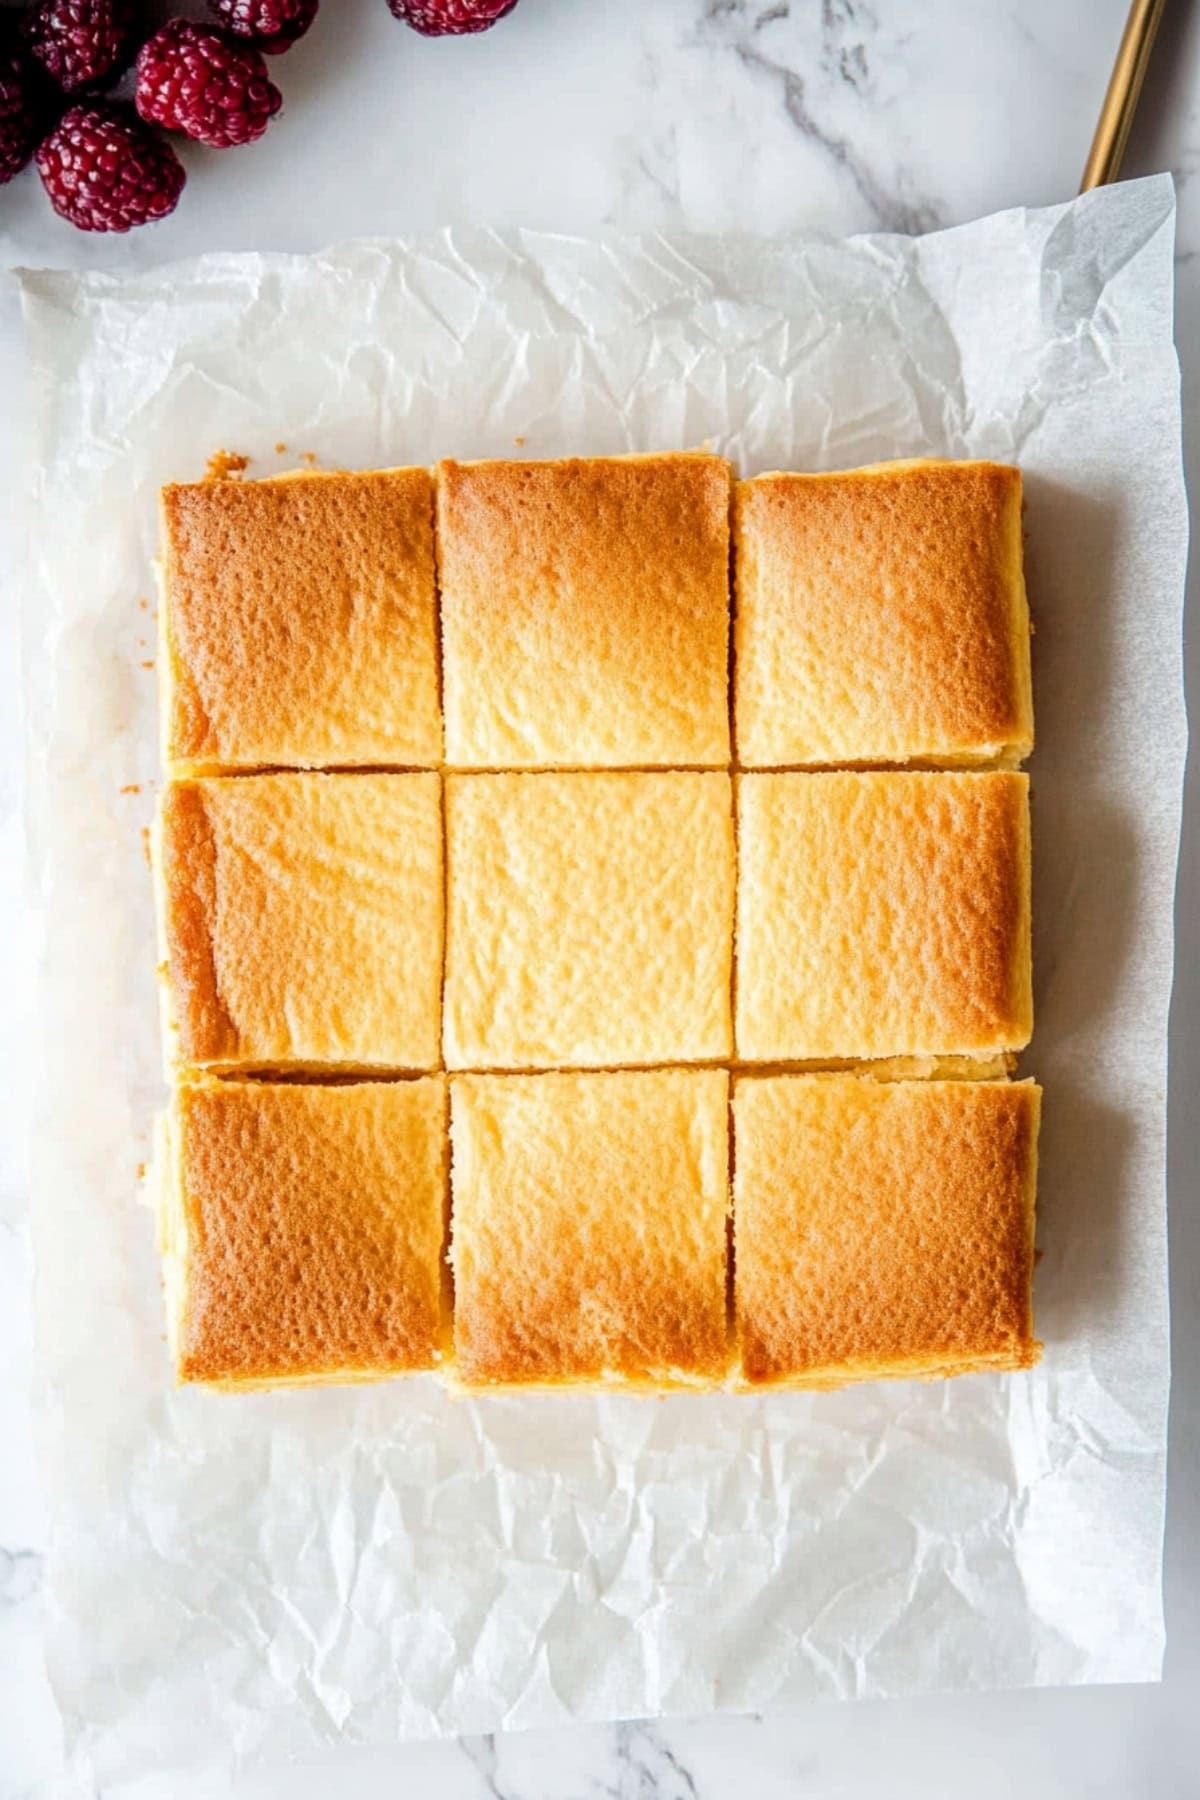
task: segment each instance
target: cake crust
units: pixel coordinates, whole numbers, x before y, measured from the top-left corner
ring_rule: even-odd
[[[736,1318],[741,1385],[825,1386],[890,1375],[938,1375],[985,1368],[1022,1369],[1037,1361],[1031,1298],[1040,1089],[1030,1082],[872,1082],[845,1076],[738,1077],[734,1086]]]
[[[154,842],[169,1060],[185,1068],[289,1070],[431,1070],[439,1065],[443,914],[441,805],[438,777],[430,772],[392,775],[278,775],[179,780],[163,790]]]
[[[443,1263],[446,1217],[445,1081],[433,1075],[416,1081],[334,1086],[203,1080],[176,1088],[168,1121],[169,1164],[164,1193],[163,1248],[175,1262],[173,1336],[180,1380],[230,1386],[365,1379],[434,1367],[444,1352],[448,1334]]]
[[[421,467],[360,473],[316,473],[254,481],[224,480],[166,486],[160,500],[164,761],[176,774],[273,767],[436,766],[441,760],[431,474]]]
[[[662,1064],[726,1060],[732,1048],[730,994],[734,877],[732,800],[729,776],[715,773],[449,775],[445,790],[448,884],[447,950],[443,1029],[445,1061],[450,1069],[500,1070]]]
[[[781,1063],[916,1056],[986,1056],[1023,1048],[1032,1032],[1028,778],[1021,773],[828,773],[753,773],[738,777],[737,1051],[740,1061]]]
[[[662,1071],[451,1078],[456,1377],[465,1387],[575,1383],[664,1387],[711,1385],[725,1377],[727,1359],[728,1075],[723,1071]]]
[[[1021,471],[1005,464],[922,460],[827,474],[780,473],[739,483],[735,491],[737,753],[742,767],[820,766],[834,764],[1018,764],[1033,745],[1029,617],[1023,571]]]
[[[447,762],[465,768],[716,766],[729,762],[728,696],[730,468],[722,459],[697,453],[536,462],[442,462],[436,471]]]

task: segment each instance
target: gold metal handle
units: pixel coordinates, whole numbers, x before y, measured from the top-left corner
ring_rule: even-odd
[[[1114,181],[1118,177],[1157,31],[1166,0],[1132,0],[1130,10],[1081,182],[1080,193]]]

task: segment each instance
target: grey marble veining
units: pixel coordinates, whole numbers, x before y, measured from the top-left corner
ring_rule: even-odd
[[[552,1758],[537,1770],[538,1735],[525,1743],[493,1736],[461,1741],[460,1748],[474,1772],[483,1780],[489,1800],[548,1800],[551,1795],[569,1791],[589,1800],[705,1800],[687,1763],[686,1753],[674,1749],[664,1728],[645,1722],[586,1728],[574,1744],[564,1743],[558,1758]],[[586,1760],[572,1769],[572,1751],[583,1751]],[[564,1781],[580,1784],[566,1789],[549,1784]]]
[[[818,13],[782,4],[753,6],[719,1],[705,8],[705,24],[714,47],[730,50],[759,87],[768,86],[788,123],[811,150],[825,158],[832,174],[848,188],[848,195],[867,209],[872,228],[917,235],[945,224],[945,204],[919,188],[913,168],[906,159],[881,157],[871,143],[871,115],[878,103],[887,104],[889,72],[903,66],[904,34],[896,32],[892,19],[883,28],[878,10],[861,0],[825,0]],[[819,26],[819,42],[811,43],[812,26]]]
[[[260,146],[228,157],[192,155],[185,205],[161,228],[120,241],[82,239],[51,218],[32,177],[0,192],[0,261],[123,268],[215,247],[309,248],[345,235],[410,233],[475,220],[563,229],[926,230],[1010,205],[1061,200],[1074,191],[1126,6],[1117,0],[605,0],[523,0],[511,19],[482,39],[432,45],[400,32],[379,0],[328,0],[319,28],[279,66],[288,108]],[[105,1790],[104,1800],[323,1800],[381,1800],[408,1794],[456,1800],[789,1800],[971,1793],[974,1800],[1187,1796],[1195,1775],[1190,1694],[1200,1676],[1200,1630],[1180,1596],[1196,1589],[1200,1471],[1196,1295],[1200,1226],[1181,1208],[1173,1225],[1178,1319],[1168,1566],[1169,1678],[1162,1689],[1016,1694],[809,1709],[787,1716],[583,1727],[357,1754],[279,1775],[201,1771]],[[0,1025],[0,1583],[0,1795],[75,1800],[94,1790],[66,1779],[38,1643],[46,1514],[34,1471],[28,1391],[32,1373],[26,1118],[32,940],[21,902],[19,672],[10,607],[0,619],[0,930],[10,963]],[[1188,384],[1200,314],[1200,8],[1174,0],[1130,149],[1130,173],[1172,167],[1179,186],[1179,332]],[[1174,1041],[1180,1083],[1200,1080],[1200,955],[1180,959]],[[21,363],[11,296],[0,292],[0,394],[14,389]],[[1183,860],[1180,917],[1200,917],[1195,796]],[[1197,1175],[1194,1139],[1172,1158],[1179,1193],[1190,1199]],[[1190,447],[1200,454],[1200,407],[1187,386]]]

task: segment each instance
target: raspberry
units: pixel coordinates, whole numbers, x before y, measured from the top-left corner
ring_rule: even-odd
[[[144,44],[137,57],[135,105],[144,120],[181,132],[210,147],[223,148],[247,143],[260,137],[283,102],[281,93],[267,78],[266,65],[257,50],[235,42],[215,28],[176,19],[167,23]]]
[[[392,14],[426,36],[454,35],[480,32],[489,28],[514,9],[518,0],[387,0]]]
[[[318,0],[208,0],[209,8],[218,15],[226,29],[237,38],[252,40],[256,48],[266,54],[283,53],[310,28],[318,9]]]
[[[85,105],[72,107],[36,151],[37,166],[54,211],[82,230],[120,232],[165,217],[174,210],[187,177],[173,150],[142,126],[129,108]]]
[[[30,50],[62,90],[74,93],[104,86],[120,72],[132,51],[135,10],[134,0],[41,0],[28,17],[24,27]]]
[[[36,65],[15,45],[0,41],[0,185],[10,181],[30,160],[47,121],[46,95]]]

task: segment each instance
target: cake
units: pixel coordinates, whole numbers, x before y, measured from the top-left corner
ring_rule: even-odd
[[[179,1380],[229,1388],[366,1380],[434,1368],[448,1348],[448,1299],[444,1260],[446,1225],[445,1079],[437,1076],[411,1081],[323,1086],[198,1078],[176,1086],[159,1139],[160,1230],[170,1342]]]
[[[161,678],[166,779],[151,840],[171,1103],[158,1128],[155,1170],[170,1341],[179,1380],[228,1389],[359,1380],[434,1370],[455,1392],[753,1390],[1030,1368],[1039,1355],[1031,1311],[1039,1088],[1011,1078],[1032,1029],[1029,787],[1017,770],[1033,735],[1019,471],[991,463],[900,462],[832,475],[773,474],[736,484],[721,457],[692,453],[473,463],[169,486],[162,492]]]
[[[435,600],[432,478],[424,468],[363,473],[294,475],[258,481],[220,480],[167,486],[161,496],[160,654],[164,762],[174,774],[275,767],[435,767],[442,755]]]
[[[730,469],[723,460],[702,454],[677,454],[538,462],[442,462],[436,474],[447,759],[451,766],[474,768],[722,766],[729,762],[728,696]]]
[[[700,1062],[728,1058],[732,1046],[730,996],[734,877],[733,819],[729,777],[723,773],[453,774],[446,779],[447,949],[443,1029],[445,1062],[450,1069],[504,1070]]]
[[[986,1057],[1019,1050],[1032,1034],[1028,778],[1017,773],[821,773],[751,773],[738,777],[737,1055],[741,1061],[798,1063],[914,1056]]]
[[[737,484],[734,510],[736,563],[736,746],[741,767],[871,764],[1017,764],[1033,743],[1029,618],[1023,574],[1020,471],[987,462],[910,461],[830,474],[775,473]]]
[[[443,927],[441,787],[435,773],[334,775],[298,773],[181,780],[164,789],[153,840],[162,946],[162,978],[169,1058],[183,1067],[284,1072],[426,1070],[439,1066]]]
[[[954,1375],[969,1371],[1029,1368],[1041,1350],[1033,1335],[1031,1292],[1040,1089],[1030,1082],[878,1082],[837,1075],[747,1076],[737,1078],[734,1093],[735,1306],[739,1385],[822,1387],[881,1377]]]
[[[451,1083],[455,1379],[465,1387],[577,1384],[663,1388],[713,1385],[725,1377],[727,1360],[728,1075],[714,1070],[659,1070],[652,1072],[561,1073],[527,1076],[456,1076]]]

